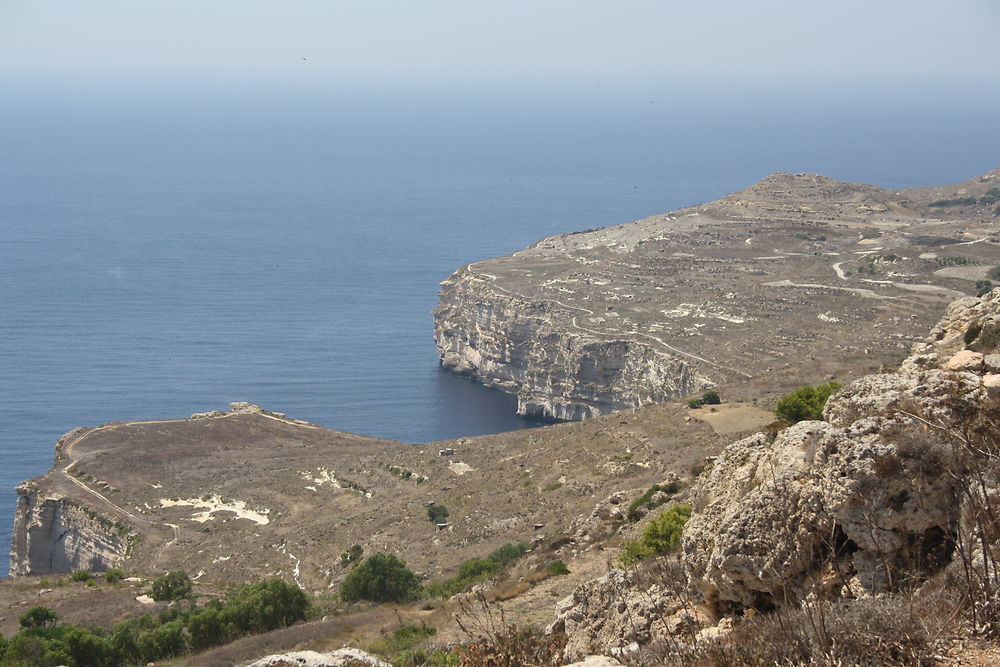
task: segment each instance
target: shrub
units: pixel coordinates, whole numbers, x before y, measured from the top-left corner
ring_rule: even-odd
[[[354,544],[348,549],[340,554],[340,564],[343,569],[359,560],[363,552],[363,548],[358,544]]]
[[[19,623],[22,628],[42,628],[54,626],[60,617],[58,613],[48,607],[42,606],[34,606],[19,616]]]
[[[89,571],[81,570],[73,571],[70,576],[71,580],[78,582],[87,582],[91,580],[93,576]]]
[[[975,284],[976,292],[976,296],[982,296],[986,294],[992,290],[992,282],[989,280],[977,280]]]
[[[469,588],[473,585],[491,577],[500,571],[504,565],[521,557],[530,550],[530,545],[524,542],[516,544],[506,544],[500,547],[485,558],[475,558],[464,561],[459,567],[459,571],[454,577],[438,582],[434,582],[425,586],[425,593],[430,596],[437,597],[450,597]]]
[[[641,538],[628,542],[619,558],[620,562],[626,566],[634,565],[641,561],[651,557],[666,554],[675,548],[679,543],[684,526],[691,515],[691,504],[678,504],[661,513],[647,525]]]
[[[415,664],[425,664],[417,661],[419,652],[413,651],[413,647],[420,642],[436,634],[436,629],[424,626],[408,625],[399,628],[390,635],[386,635],[369,646],[369,651],[386,657],[394,664],[398,665]]]
[[[443,505],[433,504],[427,507],[427,514],[430,521],[435,524],[444,522],[450,514],[449,510]]]
[[[550,563],[546,568],[545,573],[549,576],[557,576],[570,574],[570,571],[562,560],[557,560]]]
[[[113,568],[108,570],[104,573],[104,578],[107,583],[116,583],[120,581],[124,578],[125,572],[122,570],[117,568]]]
[[[708,405],[714,405],[721,404],[721,398],[719,392],[713,389],[705,392],[702,397],[701,400],[702,403]]]
[[[259,633],[268,632],[306,618],[310,608],[309,598],[297,585],[275,578],[264,582],[246,585],[239,588],[227,595],[224,611],[225,620],[233,624],[244,633]]]
[[[419,597],[420,589],[419,577],[406,566],[406,562],[393,554],[376,553],[361,562],[345,579],[340,586],[340,594],[342,599],[348,602],[354,602],[360,600],[368,600],[381,603],[388,602],[406,602]]]
[[[632,502],[625,513],[628,521],[633,523],[638,521],[645,513],[642,509],[645,505],[649,509],[653,509],[661,505],[673,495],[679,491],[680,487],[679,483],[675,481],[664,485],[657,484],[652,486],[643,494]],[[657,500],[653,500],[656,495],[661,492],[666,496]]]
[[[689,409],[696,409],[702,406],[702,398],[692,398],[688,400],[687,405]]]
[[[790,425],[805,420],[821,420],[823,408],[829,398],[841,385],[835,381],[814,387],[810,386],[804,386],[782,396],[779,400],[774,411],[777,417]]]
[[[183,599],[191,596],[192,590],[192,583],[186,572],[182,571],[173,571],[159,578],[153,582],[150,595],[155,601],[169,601]]]

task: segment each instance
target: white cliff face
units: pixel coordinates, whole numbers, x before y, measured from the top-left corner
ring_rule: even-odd
[[[40,496],[36,488],[30,485],[18,486],[17,507],[11,545],[9,576],[66,572],[78,570],[105,571],[123,559],[129,547],[127,529],[60,496]]]
[[[565,323],[573,318],[572,312],[560,312],[560,305],[551,301],[532,301],[506,292],[492,285],[489,279],[462,268],[442,284],[440,304],[435,311],[435,338],[443,367],[455,373],[468,375],[485,384],[517,395],[519,415],[562,420],[580,420],[694,393],[712,385],[685,361],[638,341],[586,333],[583,329],[568,330]]]

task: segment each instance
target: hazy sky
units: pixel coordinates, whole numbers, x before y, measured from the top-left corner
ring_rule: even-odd
[[[676,80],[709,79],[738,81],[829,78],[904,83],[948,79],[977,80],[996,88],[1000,61],[1000,0],[507,0],[489,3],[472,0],[159,0],[0,0],[0,76],[36,79],[170,77],[205,79],[315,75],[381,79],[561,79]]]

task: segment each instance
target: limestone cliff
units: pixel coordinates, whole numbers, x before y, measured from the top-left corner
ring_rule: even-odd
[[[18,498],[10,552],[10,576],[67,572],[78,570],[101,571],[107,570],[125,557],[129,547],[129,530],[70,499],[54,494],[43,494],[32,484],[23,484],[17,488]]]
[[[710,203],[615,226],[549,237],[509,256],[471,263],[443,282],[435,318],[435,337],[442,367],[516,395],[520,415],[576,420],[693,394],[715,385],[731,393],[738,384],[764,380],[767,392],[781,393],[819,378],[859,374],[898,364],[906,349],[934,324],[950,301],[971,292],[995,262],[998,242],[993,215],[942,219],[941,209],[914,203],[908,194],[806,174],[778,173],[749,188]]]
[[[518,400],[517,413],[526,417],[580,420],[692,393],[712,385],[708,379],[696,372],[687,361],[639,341],[621,336],[608,336],[579,327],[566,330],[566,321],[576,323],[574,309],[553,300],[523,298],[493,284],[491,278],[464,267],[442,283],[440,307],[435,310],[435,337],[443,368],[461,374],[466,374],[487,385],[515,394]]]

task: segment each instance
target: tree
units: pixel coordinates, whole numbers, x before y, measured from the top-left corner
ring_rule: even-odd
[[[419,596],[420,584],[418,576],[408,568],[404,560],[392,554],[376,553],[366,559],[351,572],[340,585],[340,593],[343,600],[352,602],[364,599],[380,603],[389,602],[404,602],[415,599]]]
[[[153,583],[150,595],[155,601],[166,601],[177,600],[190,597],[192,590],[192,583],[186,572],[182,571],[174,571],[157,579]]]
[[[57,623],[60,618],[59,614],[50,608],[43,606],[35,606],[28,610],[19,617],[19,623],[22,628],[43,628],[52,627]]]
[[[804,386],[782,396],[779,400],[774,410],[777,417],[789,424],[794,424],[804,420],[823,420],[822,411],[828,399],[841,385],[835,381],[814,387],[810,386]]]

